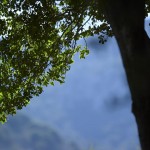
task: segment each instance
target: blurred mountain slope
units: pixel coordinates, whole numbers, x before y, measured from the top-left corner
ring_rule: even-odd
[[[3,125],[1,125],[0,130],[0,149],[3,150],[79,150],[79,149],[76,144],[72,143],[66,143],[65,139],[62,138],[56,131],[45,125],[41,123],[33,121],[26,116],[21,114],[17,114],[15,117],[11,117],[9,118],[7,123]]]

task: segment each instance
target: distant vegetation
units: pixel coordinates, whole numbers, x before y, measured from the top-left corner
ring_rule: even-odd
[[[41,124],[37,124],[27,117],[23,115],[18,115],[14,118],[15,117],[12,118],[10,117],[7,123],[3,125],[1,125],[0,130],[0,149],[3,150],[79,150],[79,149],[76,144],[72,143],[68,143],[63,139],[61,138],[59,134],[58,134],[52,129],[51,128]]]

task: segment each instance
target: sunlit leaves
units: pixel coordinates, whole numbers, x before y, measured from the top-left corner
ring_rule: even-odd
[[[83,57],[85,60],[86,55],[90,54],[89,53],[89,49],[88,51],[86,48],[81,51],[80,52],[80,56],[81,60]]]
[[[78,2],[71,0],[58,1],[54,0],[26,0],[22,1],[18,0],[3,0],[0,5],[0,38],[1,36],[0,45],[0,115],[0,121],[5,122],[8,115],[11,114],[11,115],[15,114],[17,109],[22,109],[22,107],[26,106],[34,96],[39,96],[43,91],[43,86],[54,85],[56,81],[62,84],[65,82],[65,74],[70,68],[70,66],[73,62],[73,57],[75,53],[80,53],[80,58],[84,58],[89,52],[87,47],[83,48],[76,43],[81,38],[92,36],[96,34],[99,35],[101,41],[105,40],[107,36],[112,36],[112,32],[110,27],[106,21],[102,10],[98,6],[96,0],[78,0]]]

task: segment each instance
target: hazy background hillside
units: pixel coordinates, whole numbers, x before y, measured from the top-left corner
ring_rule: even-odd
[[[78,146],[74,143],[69,143],[64,139],[54,130],[48,126],[47,126],[42,123],[33,121],[26,116],[22,114],[17,114],[14,118],[10,117],[8,120],[8,123],[5,124],[0,126],[0,149],[3,150],[68,150],[79,150]]]
[[[61,85],[57,83],[54,87],[50,86],[44,89],[44,92],[38,97],[33,98],[30,105],[21,111],[14,117],[9,118],[7,123],[0,126],[0,149],[3,150],[88,150],[91,146],[96,150],[138,150],[139,144],[136,126],[134,118],[131,112],[131,103],[130,96],[123,68],[117,44],[114,38],[109,39],[105,45],[99,45],[97,38],[88,38],[88,46],[91,51],[85,60],[80,60],[76,54],[75,61],[67,75],[65,84]],[[79,40],[81,44],[85,43],[81,40]],[[146,28],[148,30],[147,25]]]

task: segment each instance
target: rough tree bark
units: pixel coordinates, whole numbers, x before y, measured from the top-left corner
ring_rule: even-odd
[[[132,111],[136,119],[139,135],[142,150],[150,150],[150,40],[146,33],[144,29],[145,4],[144,0],[137,0],[139,1],[131,0],[104,0],[104,12],[107,18],[107,19],[111,26],[118,43],[120,50],[125,70],[132,98]]]

